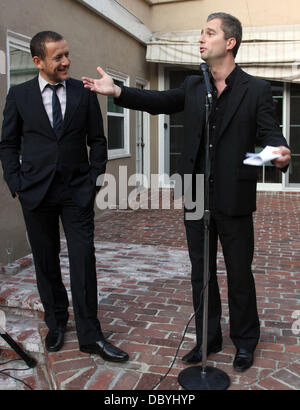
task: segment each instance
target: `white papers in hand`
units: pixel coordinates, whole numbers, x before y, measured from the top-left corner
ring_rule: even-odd
[[[259,153],[246,153],[246,158],[243,162],[245,165],[260,166],[267,162],[268,162],[277,158],[281,156],[281,154],[275,154],[272,152],[278,149],[278,147],[268,146],[267,146]]]

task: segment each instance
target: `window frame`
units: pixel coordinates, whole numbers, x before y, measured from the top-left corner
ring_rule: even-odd
[[[108,121],[109,117],[115,117],[124,118],[124,148],[116,149],[108,149],[108,160],[112,160],[127,157],[131,157],[130,148],[130,117],[129,110],[124,108],[124,113],[116,113],[108,111],[108,97],[106,100],[106,119],[107,139],[109,142],[109,138]],[[129,86],[130,82],[130,78],[128,75],[116,71],[111,69],[107,69],[107,73],[114,79],[112,80],[122,81],[125,86]]]
[[[31,37],[14,32],[10,30],[7,30],[6,42],[7,42],[6,46],[7,50],[7,86],[9,91],[11,84],[11,76],[10,55],[10,51],[11,47],[26,52],[30,54],[31,53],[30,49],[30,45]]]
[[[291,84],[293,83],[286,83],[286,99],[287,99],[285,116],[286,118],[286,125],[285,136],[288,143],[290,146],[291,132],[291,105],[292,101],[291,90]],[[299,190],[300,186],[300,181],[298,182],[290,182],[290,178],[289,169],[283,176],[284,180],[284,184],[285,188],[292,190]],[[299,154],[295,154],[292,150],[292,158],[294,154],[295,155],[299,156]]]
[[[281,190],[284,186],[284,175],[282,174],[280,175],[281,181],[279,182],[265,182],[265,179],[266,167],[271,166],[267,164],[269,163],[262,165],[262,181],[258,181],[257,184],[258,190],[263,190],[264,188],[268,188],[268,190]],[[285,115],[286,107],[286,85],[288,84],[281,81],[277,81],[267,80],[265,81],[269,82],[270,86],[272,86],[272,82],[277,83],[282,85],[282,96],[279,97],[282,98],[282,123],[280,123],[280,128],[283,135],[285,135],[285,131],[286,119]],[[256,147],[255,152],[260,152],[262,151],[262,147]],[[276,167],[273,164],[272,167]],[[280,96],[276,96],[277,98]]]

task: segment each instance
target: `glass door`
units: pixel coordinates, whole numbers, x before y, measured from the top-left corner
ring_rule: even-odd
[[[291,148],[292,153],[292,157],[291,162],[289,168],[287,179],[287,186],[293,188],[291,187],[296,187],[300,188],[300,84],[293,83],[289,84],[288,95],[290,96],[289,101],[289,126],[288,124],[289,132],[289,144]]]
[[[277,186],[274,184],[281,184],[277,185],[279,190],[283,189],[282,188],[282,174],[270,161],[258,169],[258,183],[263,184],[271,184],[275,187]],[[272,94],[275,111],[276,116],[281,128],[283,133],[284,121],[283,117],[284,97],[284,84],[281,82],[269,81],[271,85]],[[257,147],[255,152],[259,152],[263,149],[261,147]],[[264,186],[261,185],[258,187],[263,190]]]
[[[182,151],[183,151],[184,135],[184,112],[174,114],[170,115],[169,122],[169,174],[170,176],[178,172],[179,163]],[[199,75],[199,71],[177,69],[173,69],[168,71],[169,83],[169,88],[176,88],[180,86],[188,75]]]
[[[141,111],[136,111],[136,173],[139,174],[144,174],[144,149],[145,145],[144,140],[144,131],[143,116],[143,112]],[[138,88],[143,89],[143,85],[138,85],[137,84]]]

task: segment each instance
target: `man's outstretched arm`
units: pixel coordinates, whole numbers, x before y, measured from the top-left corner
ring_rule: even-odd
[[[100,79],[95,79],[84,77],[82,79],[85,87],[96,93],[107,96],[111,96],[115,99],[115,103],[123,107],[136,110],[145,111],[153,115],[162,114],[170,114],[182,111],[184,110],[184,105],[185,95],[184,86],[165,91],[145,90],[126,86],[120,87],[115,84],[111,76],[109,76],[100,66],[97,69],[100,75]]]

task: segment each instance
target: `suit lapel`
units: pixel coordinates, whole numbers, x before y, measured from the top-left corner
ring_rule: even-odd
[[[66,130],[80,102],[82,95],[82,89],[78,86],[76,82],[71,79],[69,79],[66,83],[66,91],[67,97],[66,104],[66,108],[63,127],[64,131]]]
[[[234,115],[240,104],[248,88],[248,78],[247,74],[243,72],[239,67],[238,69],[237,76],[234,82],[232,90],[230,94],[227,106],[224,117],[221,124],[220,130],[218,134],[217,139],[219,139],[222,135],[226,129]]]

